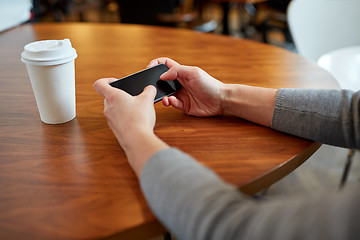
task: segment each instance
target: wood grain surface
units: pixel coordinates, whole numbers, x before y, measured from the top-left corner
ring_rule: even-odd
[[[111,24],[49,24],[24,25],[0,34],[0,235],[0,239],[135,239],[152,237],[165,231],[148,207],[139,187],[138,182],[103,115],[103,99],[93,88],[93,82],[100,77],[123,77],[145,68],[149,61],[157,57],[167,56],[183,64],[199,66],[213,76],[226,83],[236,83],[267,87],[338,88],[330,75],[315,64],[285,50],[268,45],[224,36],[200,33],[184,30],[147,26]],[[293,170],[318,148],[319,144],[291,136],[230,116],[200,118],[188,116],[177,110],[164,107],[158,102],[155,106],[157,114],[156,134],[169,144],[190,154],[203,164],[211,168],[227,181],[251,194],[268,186]],[[25,44],[37,40],[69,38],[78,54],[76,61],[76,83],[77,117],[70,122],[58,125],[49,125],[41,123],[25,65],[19,60]]]

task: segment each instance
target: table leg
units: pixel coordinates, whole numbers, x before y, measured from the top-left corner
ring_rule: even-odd
[[[166,232],[163,237],[164,240],[172,240],[171,234],[168,232]]]
[[[223,27],[223,34],[228,35],[230,34],[229,27],[229,14],[230,6],[230,2],[223,2],[221,3],[223,10],[223,17],[222,21]]]

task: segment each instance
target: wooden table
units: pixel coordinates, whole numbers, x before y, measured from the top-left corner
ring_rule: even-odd
[[[93,88],[93,82],[98,78],[111,76],[122,77],[143,69],[151,59],[162,56],[168,56],[183,64],[199,66],[213,76],[226,83],[237,83],[268,87],[304,87],[323,88],[338,87],[330,75],[315,64],[285,50],[265,44],[218,35],[200,33],[184,30],[145,26],[110,24],[50,24],[25,25],[0,34],[0,239],[134,239],[151,237],[162,233],[164,229],[157,221],[146,204],[136,178],[103,115],[103,100]],[[292,171],[308,158],[321,145],[285,134],[230,116],[203,118],[192,117],[172,108],[165,108],[159,102],[155,106],[157,114],[156,134],[168,143],[190,154],[203,164],[211,168],[227,181],[233,183],[246,193],[252,194],[270,185]],[[25,67],[19,58],[25,44],[36,40],[69,38],[77,51],[76,72],[77,117],[73,121],[59,125],[48,125],[41,122]]]

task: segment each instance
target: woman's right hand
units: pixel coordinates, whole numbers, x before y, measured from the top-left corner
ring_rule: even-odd
[[[197,67],[193,67],[181,65],[173,60],[168,58],[159,58],[152,60],[147,67],[152,67],[159,64],[164,64],[170,69],[160,76],[161,80],[173,80],[177,79],[182,84],[183,88],[172,96],[163,98],[162,103],[166,106],[172,106],[190,115],[202,117],[220,115],[223,113],[222,104],[222,99],[224,99],[225,92],[224,88],[225,84],[217,80],[201,69]]]

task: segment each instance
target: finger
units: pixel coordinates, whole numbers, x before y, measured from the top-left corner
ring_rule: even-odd
[[[108,84],[112,82],[117,79],[115,78],[101,78],[103,79],[98,79],[98,80],[94,82],[94,87],[95,89],[98,93],[106,98],[106,94],[107,95],[115,90],[117,90]]]
[[[145,87],[142,93],[139,95],[140,97],[145,99],[145,101],[149,101],[153,102],[155,98],[157,92],[156,88],[152,85],[148,85],[150,86]]]
[[[169,58],[165,57],[160,57],[162,58],[158,58],[151,61],[147,67],[147,68],[155,66],[160,64],[164,64],[165,65],[169,68],[170,68],[174,66],[178,65],[180,64],[175,61]]]
[[[177,79],[178,75],[179,67],[180,66],[176,65],[172,67],[166,72],[164,73],[160,76],[160,79],[166,81],[173,80]]]
[[[159,59],[153,59],[155,60],[151,60],[149,64],[148,64],[146,68],[154,67],[155,66],[160,64]]]
[[[122,90],[111,86],[109,83],[113,82],[114,80],[118,80],[115,78],[105,78],[97,80],[94,84],[94,87],[96,91],[106,99],[106,103],[111,103],[115,100],[114,99],[119,97],[121,98],[125,98],[131,95]]]
[[[196,68],[178,64],[179,65],[175,65],[168,70],[167,72],[163,73],[160,77],[160,79],[166,81],[173,80],[177,79],[184,87],[185,82],[190,79],[194,77],[190,76],[195,74],[200,74],[200,73],[196,71],[199,71],[199,68]]]
[[[165,96],[162,100],[163,105],[167,107],[171,106],[170,105],[169,101],[167,96]]]
[[[182,111],[183,111],[184,105],[182,101],[174,96],[170,96],[169,98],[168,96],[169,105],[173,106],[173,107]]]

